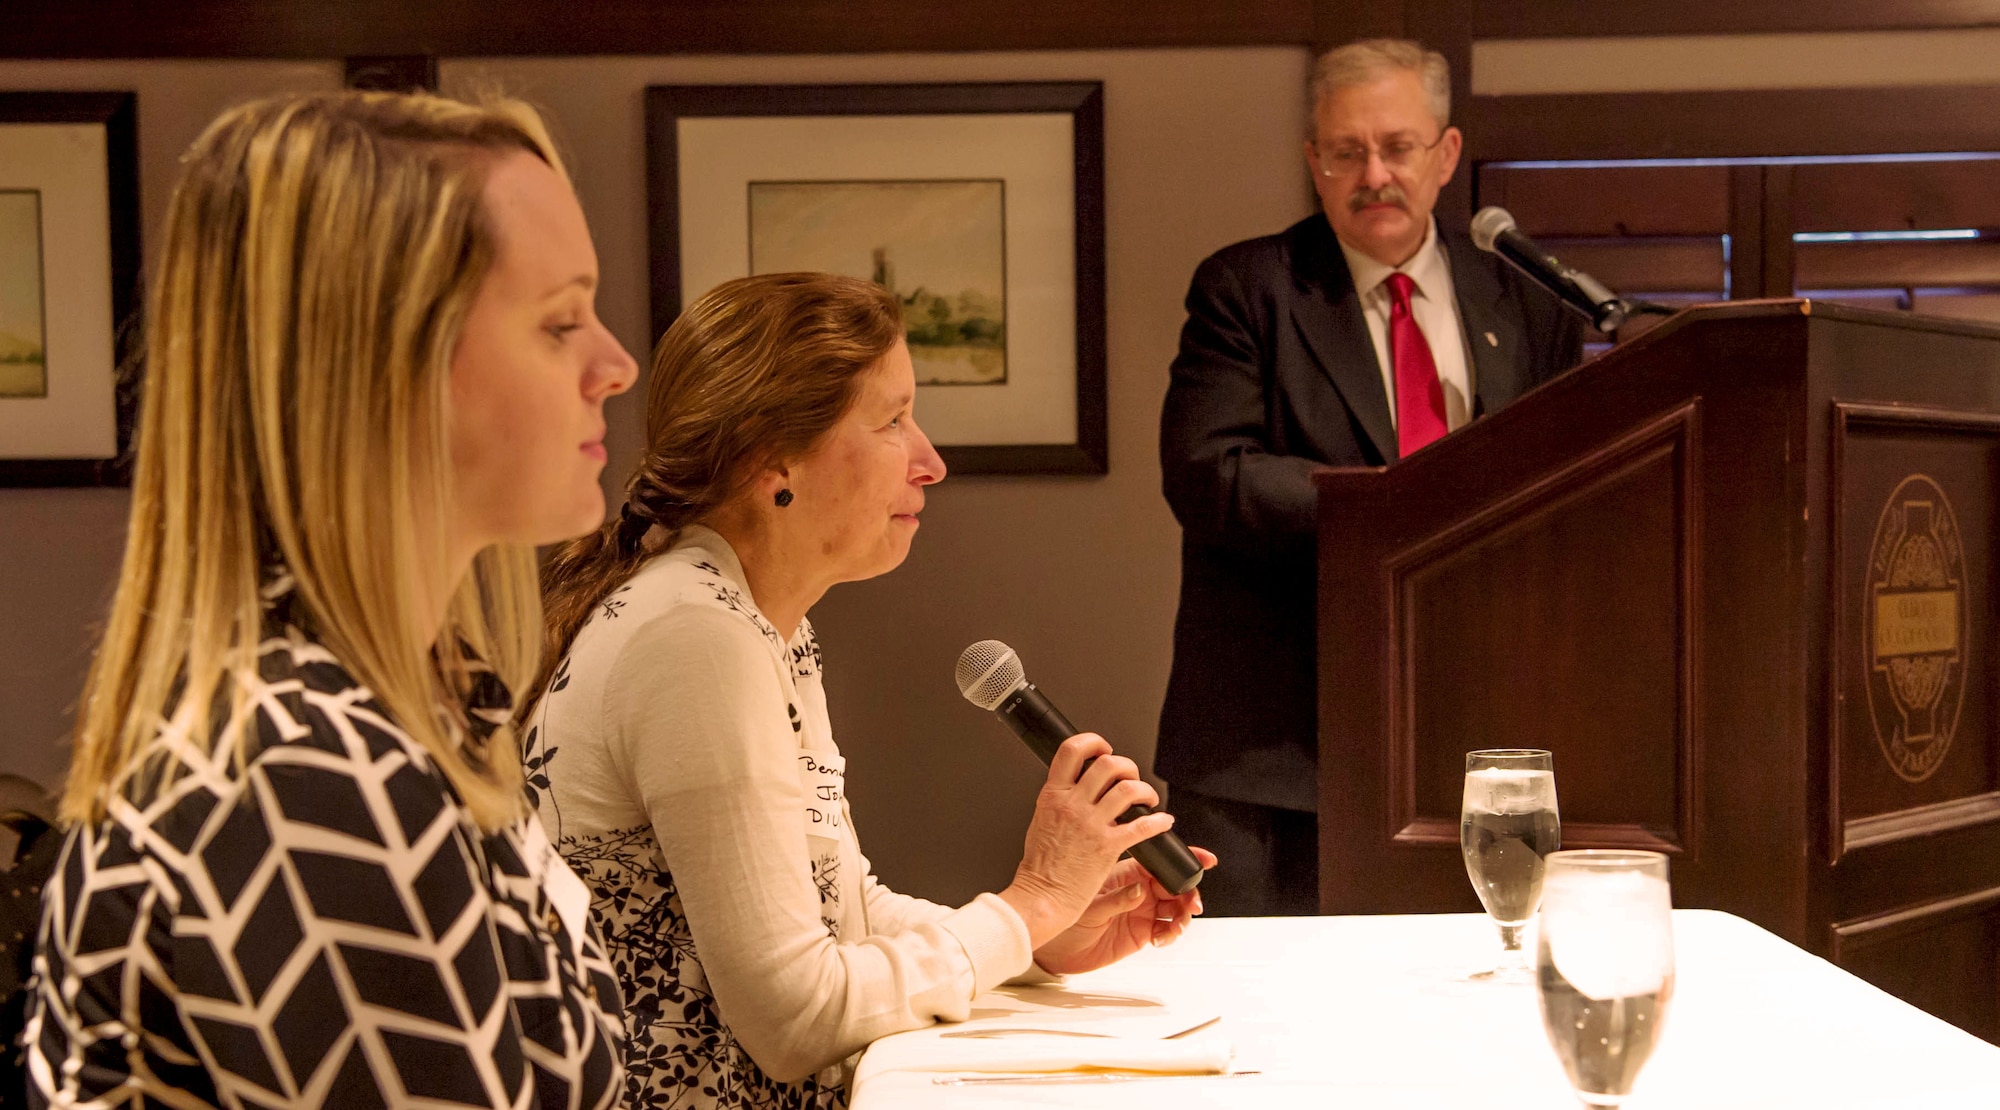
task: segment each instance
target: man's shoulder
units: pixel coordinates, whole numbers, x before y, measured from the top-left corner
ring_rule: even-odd
[[[1528,302],[1538,309],[1545,302],[1553,304],[1552,298],[1492,252],[1479,249],[1465,232],[1439,227],[1439,241],[1456,284],[1464,285],[1468,276],[1475,277],[1477,288],[1460,289],[1460,296],[1482,295],[1490,299],[1504,299],[1519,303]]]
[[[1261,275],[1290,272],[1294,267],[1296,258],[1318,246],[1318,239],[1331,237],[1323,215],[1315,213],[1281,231],[1236,242],[1215,251],[1203,262],[1202,270],[1220,268],[1234,272]]]

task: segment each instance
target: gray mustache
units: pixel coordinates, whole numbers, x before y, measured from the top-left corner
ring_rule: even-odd
[[[1368,205],[1385,203],[1403,206],[1406,198],[1402,189],[1398,186],[1392,184],[1376,190],[1362,189],[1351,195],[1348,204],[1350,211],[1357,211]]]

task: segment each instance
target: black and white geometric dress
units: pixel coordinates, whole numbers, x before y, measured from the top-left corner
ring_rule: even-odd
[[[47,890],[28,1028],[31,1100],[60,1107],[385,1107],[417,1104],[581,1110],[613,1107],[622,1089],[622,1024],[616,980],[593,928],[561,903],[545,835],[532,817],[495,833],[481,832],[435,765],[328,651],[296,626],[282,585],[275,593],[258,674],[239,676],[248,693],[247,753],[239,770],[229,749],[213,753],[167,722],[153,745],[177,773],[155,791],[130,786],[111,801],[107,819],[71,830],[57,874]],[[478,744],[510,702],[490,672],[465,698]]]

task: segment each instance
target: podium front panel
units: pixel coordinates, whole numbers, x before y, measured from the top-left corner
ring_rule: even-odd
[[[1323,913],[1477,910],[1457,845],[1464,752],[1485,746],[1552,749],[1565,847],[1643,847],[1670,854],[1676,905],[1733,911],[1980,1035],[2000,1041],[2000,330],[1792,301],[1699,307],[1388,468],[1320,473],[1320,870]]]

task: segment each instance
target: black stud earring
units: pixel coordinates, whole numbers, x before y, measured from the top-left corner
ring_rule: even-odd
[[[791,504],[794,499],[794,494],[789,488],[782,488],[776,494],[774,499],[776,506],[782,508]]]

